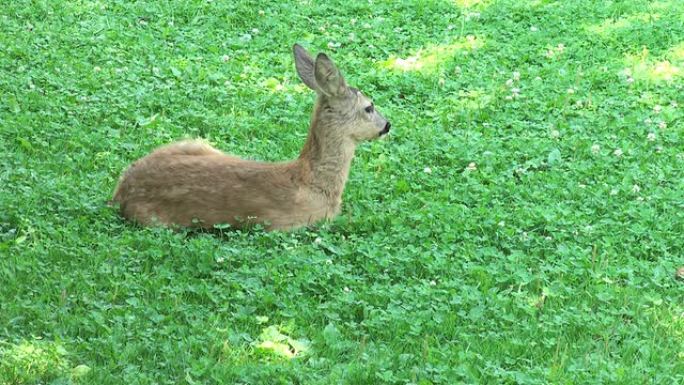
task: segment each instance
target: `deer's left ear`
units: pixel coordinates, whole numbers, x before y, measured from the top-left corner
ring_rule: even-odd
[[[314,69],[314,75],[316,83],[318,86],[320,91],[328,96],[341,96],[347,91],[347,85],[341,73],[329,57],[323,53],[319,53],[315,60]]]

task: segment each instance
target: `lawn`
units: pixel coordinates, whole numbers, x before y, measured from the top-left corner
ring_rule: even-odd
[[[684,2],[635,0],[255,1],[234,0],[112,1],[23,0],[3,3],[0,15],[0,384],[415,384],[684,384],[684,282],[674,276],[684,259]],[[332,222],[292,232],[238,231],[175,231],[131,225],[107,205],[122,169],[157,146],[185,137],[204,137],[221,150],[254,159],[277,161],[296,157],[305,139],[315,95],[297,79],[291,51],[293,42],[332,56],[350,84],[363,90],[393,125],[389,138],[358,147],[339,218]]]

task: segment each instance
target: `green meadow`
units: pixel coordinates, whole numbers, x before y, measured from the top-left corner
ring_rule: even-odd
[[[678,0],[513,0],[309,1],[179,0],[159,1],[7,0],[0,7],[0,385],[140,384],[314,384],[491,385],[684,384],[684,280],[675,276],[684,259],[684,3]],[[334,221],[291,232],[266,232],[262,229],[201,231],[142,227],[126,222],[107,203],[125,167],[158,146],[187,137],[202,137],[223,151],[258,160],[279,161],[297,157],[305,139],[315,96],[296,76],[292,54],[293,43],[330,55],[350,83],[372,98],[378,110],[393,123],[389,137],[358,146],[340,214]]]

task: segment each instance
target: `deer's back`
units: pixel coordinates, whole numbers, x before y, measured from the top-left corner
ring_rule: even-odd
[[[184,150],[175,152],[169,147],[160,149],[132,164],[121,178],[113,200],[118,203],[124,216],[144,224],[161,224],[187,226],[195,224],[206,227],[219,223],[228,223],[238,226],[245,221],[268,222],[274,227],[292,227],[304,218],[315,216],[320,219],[320,211],[325,209],[308,191],[299,174],[295,163],[265,163],[246,160],[224,154],[212,148],[185,146]],[[184,151],[189,148],[196,151]]]

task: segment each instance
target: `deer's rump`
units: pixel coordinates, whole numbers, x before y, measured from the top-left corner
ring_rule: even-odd
[[[290,209],[296,209],[300,192],[289,164],[268,164],[244,160],[226,155],[192,156],[184,155],[171,155],[165,156],[152,154],[134,163],[122,176],[112,201],[119,204],[123,216],[146,225],[169,225],[210,227],[219,223],[238,225],[249,221],[262,223],[276,221]]]

